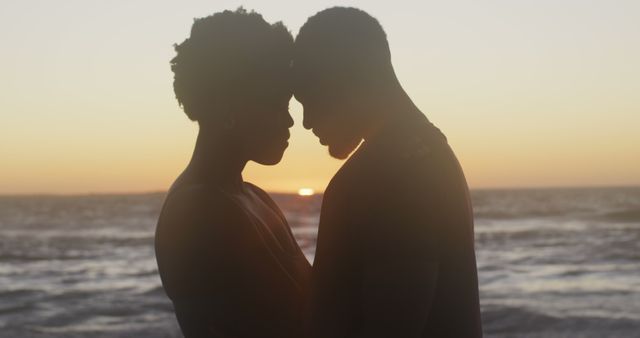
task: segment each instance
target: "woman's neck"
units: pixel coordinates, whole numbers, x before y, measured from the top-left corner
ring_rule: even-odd
[[[239,148],[233,141],[231,135],[224,135],[217,130],[208,130],[201,127],[199,131],[192,157],[187,169],[188,174],[194,181],[219,188],[229,193],[239,192],[243,192],[243,183],[242,172],[247,162]]]

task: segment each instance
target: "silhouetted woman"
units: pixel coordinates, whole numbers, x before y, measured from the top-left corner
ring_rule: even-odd
[[[281,23],[270,25],[258,14],[239,9],[195,20],[189,38],[175,47],[177,54],[172,61],[175,95],[190,119],[198,122],[199,132],[191,161],[172,186],[165,201],[157,226],[155,248],[160,275],[166,292],[172,301],[180,327],[186,337],[299,337],[310,267],[294,238],[282,213],[269,196],[257,186],[244,182],[241,174],[248,160],[271,166],[279,162],[288,144],[289,128],[294,124],[287,109],[291,94],[289,72],[293,42],[292,36]]]

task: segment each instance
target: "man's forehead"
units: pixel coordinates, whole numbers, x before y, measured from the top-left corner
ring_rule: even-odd
[[[326,62],[319,58],[298,58],[293,60],[292,65],[292,70],[293,76],[296,82],[303,81],[303,82],[308,81],[320,82],[331,81],[337,71],[337,68],[334,64]]]
[[[311,84],[317,80],[317,76],[314,71],[314,67],[311,67],[308,62],[304,59],[294,59],[292,63],[292,67],[293,87],[294,94],[301,94],[306,91]]]
[[[320,73],[316,71],[312,68],[301,67],[294,71],[293,93],[299,96],[303,95],[305,96],[316,93],[319,90],[327,86],[331,83],[330,77],[325,74]]]
[[[292,61],[292,73],[295,78],[301,77],[305,77],[311,75],[316,67],[312,67],[314,62],[307,57],[295,57]]]

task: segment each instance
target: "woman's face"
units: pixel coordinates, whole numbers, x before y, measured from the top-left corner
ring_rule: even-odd
[[[289,102],[292,96],[291,89],[271,83],[271,86],[261,86],[264,90],[258,90],[252,95],[241,102],[237,112],[235,131],[239,135],[243,152],[248,159],[264,165],[273,165],[279,163],[288,145],[289,129],[294,123],[288,109]]]

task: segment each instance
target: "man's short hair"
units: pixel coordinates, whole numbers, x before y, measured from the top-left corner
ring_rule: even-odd
[[[390,52],[386,34],[378,21],[367,13],[357,8],[345,7],[333,7],[321,11],[309,18],[306,23],[302,26],[296,39],[296,53],[299,55],[303,54],[320,56],[314,58],[330,62],[339,67],[344,66],[346,70],[354,70],[359,67],[374,68],[386,67],[390,65]]]
[[[240,8],[235,11],[226,10],[207,17],[195,19],[191,30],[190,37],[174,47],[177,54],[171,61],[171,68],[174,74],[174,90],[177,100],[189,118],[196,121],[215,113],[215,106],[231,104],[234,100],[250,97],[261,90],[255,86],[262,80],[286,80],[286,76],[272,76],[288,72],[293,54],[293,36],[281,22],[273,24],[267,23],[260,14]]]

